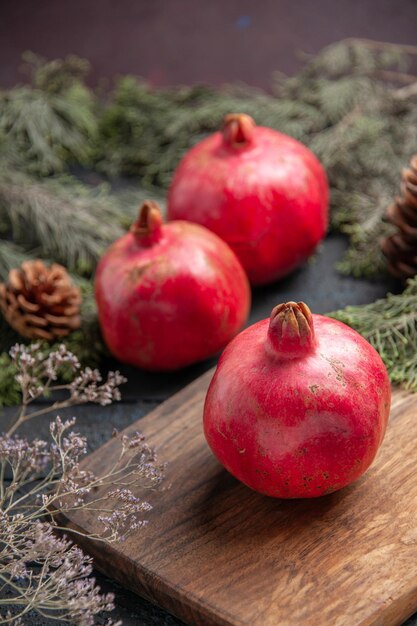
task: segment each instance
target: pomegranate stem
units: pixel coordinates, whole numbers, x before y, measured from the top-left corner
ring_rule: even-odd
[[[276,306],[272,311],[270,318],[270,322],[268,331],[267,344],[268,351],[274,356],[281,359],[286,359],[299,358],[313,351],[316,344],[314,331],[313,318],[310,310],[306,304],[302,302],[295,303],[291,301]]]
[[[237,148],[244,147],[252,141],[253,131],[255,124],[253,118],[245,114],[227,114],[223,121],[223,138],[224,142],[228,147]]]
[[[160,209],[157,203],[151,200],[144,201],[139,210],[138,219],[131,225],[131,231],[137,240],[143,245],[150,245],[160,238],[161,228],[163,222]]]

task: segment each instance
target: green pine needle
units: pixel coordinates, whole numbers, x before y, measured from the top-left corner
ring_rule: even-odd
[[[20,164],[30,172],[42,176],[65,171],[69,162],[88,164],[92,143],[97,127],[95,112],[95,97],[83,81],[86,73],[80,70],[85,62],[72,57],[64,61],[56,61],[48,63],[35,55],[26,55],[26,60],[30,66],[32,77],[32,86],[19,86],[12,89],[0,91],[0,133],[5,136]]]
[[[104,251],[112,242],[123,234],[124,226],[132,220],[140,200],[145,197],[143,191],[138,190],[137,194],[110,194],[106,185],[94,188],[85,185],[69,177],[54,179],[34,180],[28,176],[12,170],[4,169],[0,173],[0,222],[3,229],[7,231],[15,244],[16,261],[19,255],[19,244],[22,256],[28,251],[43,258],[50,258],[62,263],[72,271],[84,275],[91,274]],[[0,271],[3,257],[10,256],[12,249],[6,242],[4,252],[0,251]]]
[[[23,261],[33,259],[33,255],[26,253],[21,247],[10,241],[1,241],[0,250],[0,280],[2,281],[6,280],[8,274],[11,269],[20,266]]]
[[[391,381],[413,391],[417,391],[417,276],[409,281],[404,292],[398,295],[388,294],[387,297],[370,304],[355,306],[349,306],[345,309],[331,313],[330,316],[343,322],[354,328],[368,340],[380,354],[387,368]]]
[[[17,372],[16,368],[7,352],[0,354],[0,408],[19,404],[21,397],[20,390],[20,386],[17,382],[15,377]]]

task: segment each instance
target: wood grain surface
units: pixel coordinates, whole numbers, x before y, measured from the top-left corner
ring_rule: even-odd
[[[132,536],[123,544],[113,547],[82,540],[82,546],[94,555],[97,567],[126,587],[162,606],[188,623],[200,626],[318,626],[388,625],[401,623],[417,609],[417,397],[395,389],[389,428],[376,462],[362,479],[341,491],[318,499],[285,501],[260,496],[239,483],[222,469],[206,446],[202,430],[202,409],[205,394],[212,372],[208,372],[124,432],[140,430],[157,449],[160,458],[169,461],[165,490],[155,495],[149,525]],[[96,471],[111,463],[117,451],[113,440],[87,458],[88,467]],[[93,514],[77,513],[67,524],[88,531],[98,530]]]

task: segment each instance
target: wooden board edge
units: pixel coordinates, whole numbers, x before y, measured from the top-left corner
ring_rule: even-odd
[[[360,626],[400,626],[416,612],[417,600],[417,578],[416,583],[411,589],[405,590],[402,595],[394,599],[390,598],[391,602],[383,605],[383,608],[368,620],[364,621]]]
[[[92,541],[85,537],[83,529],[74,522],[63,516],[58,516],[57,520],[61,528],[69,530],[68,536],[82,549],[93,558],[95,568],[110,579],[117,581],[121,586],[155,604],[191,626],[247,626],[247,624],[229,615],[220,615],[217,608],[212,606],[204,600],[189,593],[186,598],[178,589],[163,578],[158,577],[158,583],[153,582],[151,588],[150,581],[154,581],[157,577],[143,566],[139,566],[131,559],[127,559],[127,566],[131,571],[132,575],[127,571],[116,570],[110,565],[118,559],[117,552],[112,545],[101,541]]]

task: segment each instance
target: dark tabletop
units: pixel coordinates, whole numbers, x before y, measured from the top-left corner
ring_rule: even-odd
[[[144,76],[154,85],[203,82],[214,84],[235,80],[243,80],[251,84],[267,87],[272,71],[279,70],[291,73],[301,66],[296,51],[315,53],[324,45],[350,36],[417,44],[417,3],[413,0],[317,0],[313,3],[308,0],[212,0],[208,2],[193,0],[48,0],[3,0],[0,4],[0,86],[10,86],[17,81],[20,54],[28,49],[50,58],[76,53],[89,59],[93,67],[92,81],[120,73],[131,73]],[[378,281],[358,280],[340,276],[334,267],[347,245],[341,236],[329,236],[315,257],[301,269],[282,282],[254,291],[250,323],[268,316],[274,305],[285,300],[305,300],[314,312],[323,313],[351,304],[366,303],[383,296],[388,290],[398,291],[401,287],[389,278]],[[114,427],[121,429],[144,415],[213,365],[214,359],[173,374],[149,374],[130,368],[121,368],[130,381],[123,388],[123,401],[110,407],[81,407],[71,411],[77,415],[79,430],[87,436],[92,450],[109,438]],[[116,592],[117,608],[113,617],[121,619],[126,626],[179,626],[180,621],[102,577],[98,576],[103,588]],[[30,422],[30,430],[41,437],[46,425],[45,421]],[[33,617],[30,623],[35,625],[48,623]],[[417,626],[417,615],[406,624]],[[120,368],[120,364],[109,363],[109,367]]]

